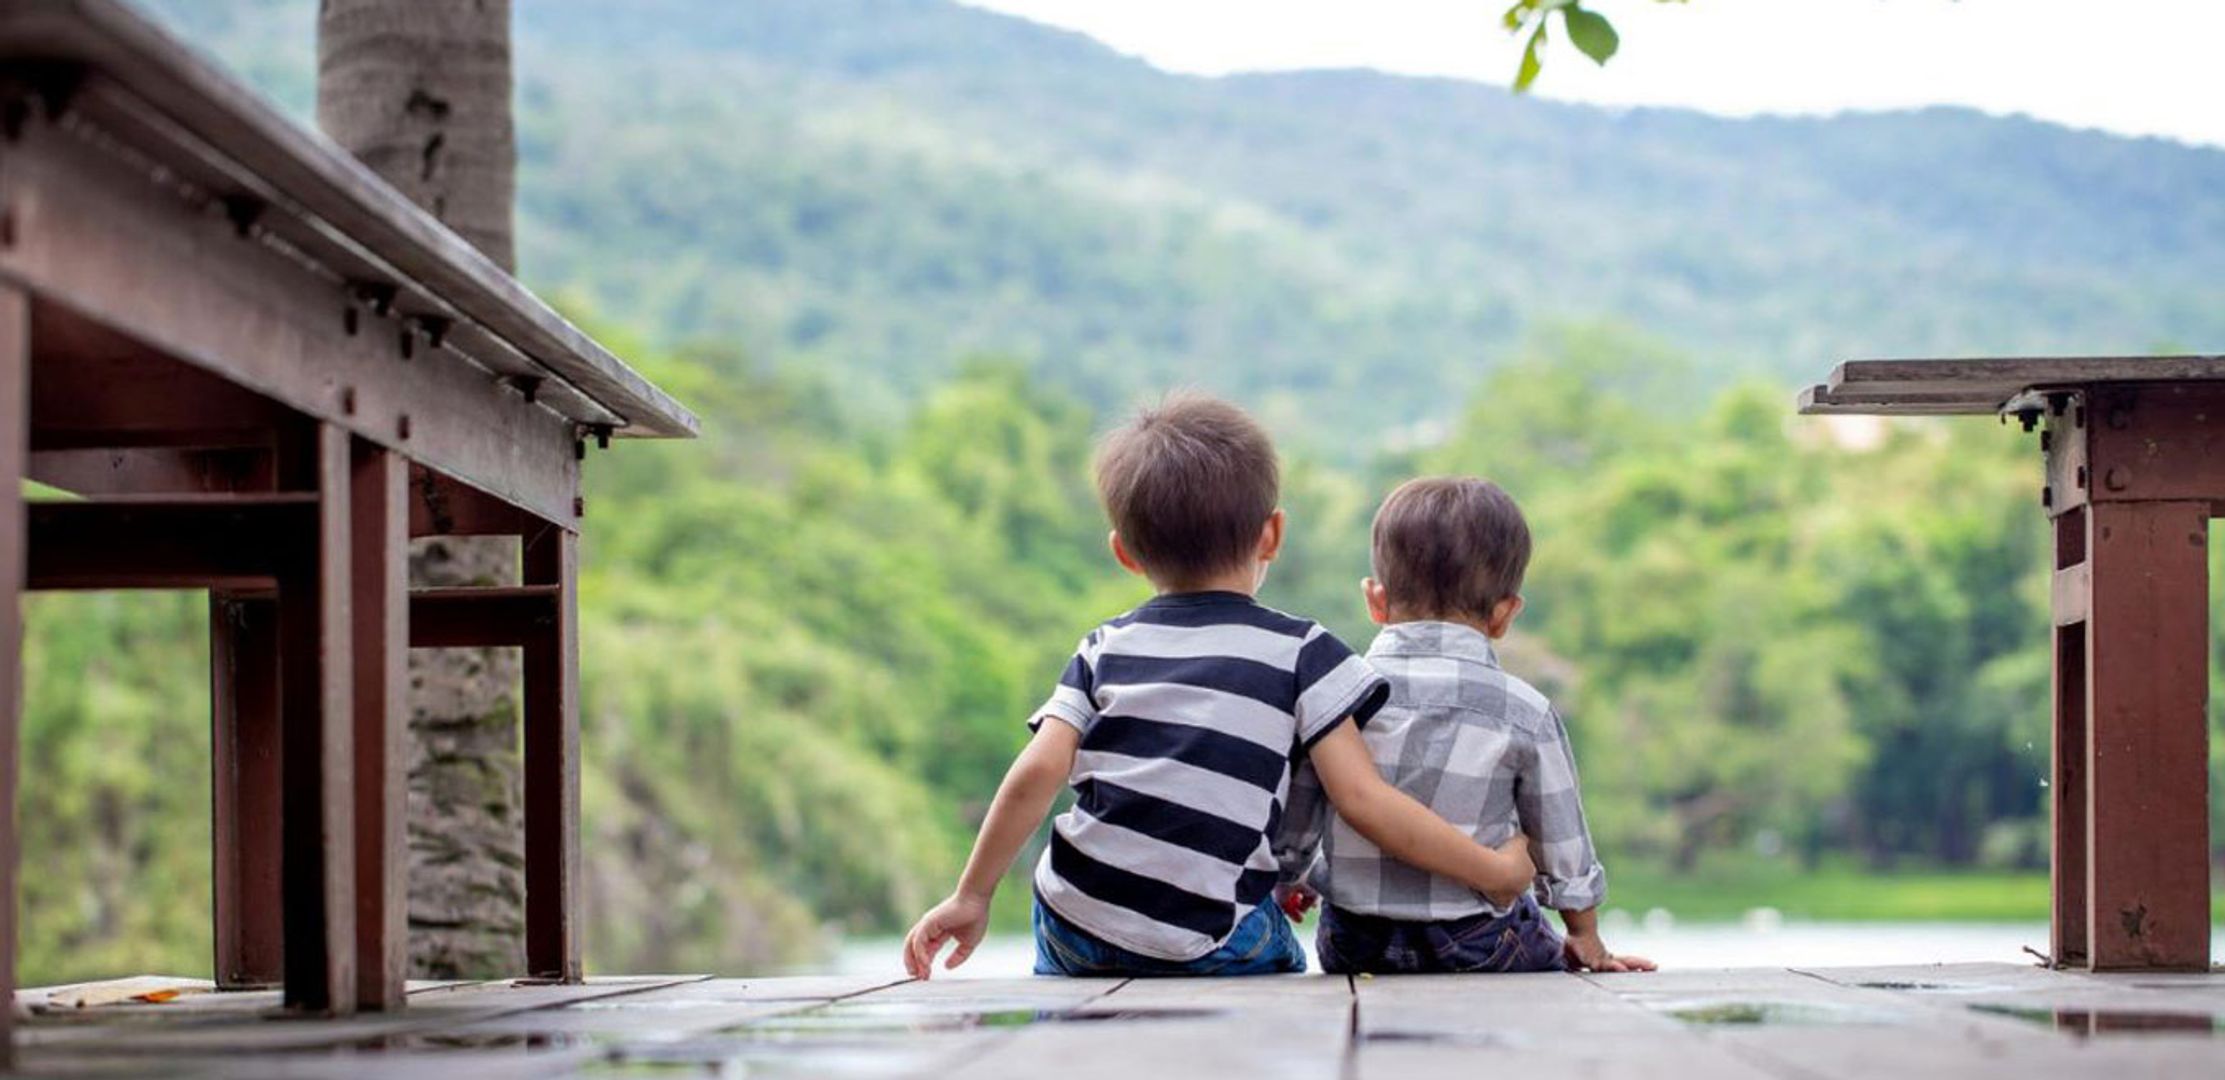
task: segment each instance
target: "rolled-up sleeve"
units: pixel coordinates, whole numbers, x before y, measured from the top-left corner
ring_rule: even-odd
[[[1053,717],[1073,727],[1079,733],[1086,735],[1098,716],[1095,695],[1095,669],[1094,658],[1099,635],[1094,631],[1079,644],[1049,698],[1030,715],[1027,726],[1034,731],[1045,717]]]
[[[1577,771],[1565,724],[1555,711],[1539,729],[1516,779],[1515,800],[1521,828],[1535,843],[1540,854],[1538,885],[1546,905],[1558,911],[1583,910],[1598,906],[1606,895],[1606,876],[1595,849],[1582,808]]]

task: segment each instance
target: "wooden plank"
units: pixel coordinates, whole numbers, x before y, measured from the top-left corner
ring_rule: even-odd
[[[1966,393],[1933,394],[1919,393],[1877,394],[1835,390],[1827,386],[1812,386],[1800,392],[1797,401],[1797,410],[1804,415],[1898,415],[1907,416],[1992,415],[2000,405],[1988,396]]]
[[[420,589],[410,592],[410,646],[416,648],[519,647],[555,631],[561,614],[562,588],[556,585]]]
[[[94,1046],[111,1053],[166,1062],[190,1055],[221,1055],[228,1061],[273,1052],[362,1045],[368,1041],[426,1035],[503,1017],[660,989],[700,980],[702,976],[638,976],[596,979],[577,985],[522,984],[508,981],[465,984],[454,988],[411,993],[408,1008],[398,1012],[320,1019],[291,1018],[275,1023],[267,1014],[220,1018],[203,1013],[178,1024],[147,1023],[150,1007],[123,1010],[118,1021],[35,1026],[26,1045],[53,1048]],[[256,997],[260,995],[210,995],[214,997]]]
[[[91,501],[30,503],[24,511],[28,536],[27,587],[36,589],[203,588],[267,588],[271,585],[282,543],[313,532],[319,511],[314,496],[302,494],[244,494],[193,497],[176,496],[148,499],[109,497]],[[147,536],[162,536],[162,544],[143,543]]]
[[[539,626],[522,651],[525,820],[526,946],[528,971],[538,976],[576,983],[582,976],[580,888],[578,633],[577,624],[577,536],[569,531],[552,530],[525,544],[521,571],[526,586],[555,586],[555,617]]]
[[[28,477],[42,484],[79,495],[257,491],[270,489],[275,481],[270,454],[264,450],[239,449],[103,448],[32,451]]]
[[[2087,508],[2087,561],[2093,570],[2085,642],[2088,817],[2087,914],[2090,963],[2097,969],[2153,968],[2207,970],[2209,956],[2208,791],[2207,767],[2208,627],[2207,542],[2209,503],[2205,502],[2094,503]]]
[[[271,598],[218,593],[210,595],[212,741],[212,879],[216,985],[229,989],[279,985],[283,978],[283,933],[274,913],[282,911],[281,860],[281,745],[277,603]]]
[[[19,843],[16,792],[20,767],[20,720],[22,704],[22,593],[25,587],[27,533],[21,487],[28,456],[30,339],[31,331],[28,296],[0,282],[0,1003],[11,1003],[16,984]],[[0,1014],[0,1071],[14,1067],[14,1009],[9,1007]]]
[[[1662,1013],[1627,1000],[1592,982],[1563,974],[1520,974],[1357,978],[1356,1046],[1351,1077],[1473,1077],[1480,1060],[1490,1060],[1492,1071],[1511,1075],[1656,1076],[1668,1061],[1687,1074],[1754,1079],[1768,1074]]]
[[[1944,394],[1959,388],[1986,389],[2007,385],[2021,388],[2074,386],[2083,384],[2164,381],[2225,380],[2225,355],[2177,355],[2173,356],[2108,356],[1851,360],[1837,365],[1828,382],[1830,389],[1875,394],[1893,391]]]
[[[285,1000],[288,1008],[310,1014],[352,1015],[357,991],[351,750],[353,742],[350,449],[348,433],[323,424],[316,439],[317,507],[313,539],[291,545],[279,576],[283,806],[282,847]]]
[[[402,1008],[408,968],[407,899],[408,848],[406,831],[409,619],[406,461],[398,454],[362,440],[351,440],[351,643],[352,651],[356,969],[358,1007],[381,1012]]]
[[[313,418],[393,449],[557,524],[574,524],[579,470],[574,422],[511,392],[483,369],[449,350],[402,355],[394,338],[367,330],[351,334],[345,316],[355,305],[346,282],[318,275],[291,254],[238,235],[227,220],[150,181],[109,148],[89,143],[82,133],[36,125],[11,146],[6,192],[16,221],[16,243],[0,250],[0,277],[20,281],[44,299]]]
[[[1333,1080],[1342,1074],[1352,1014],[1351,984],[1341,976],[1298,975],[1215,979],[1138,979],[1119,984],[1109,994],[1086,1000],[1087,1012],[1127,1014],[1125,1019],[1084,1022],[1042,1022],[1018,1028],[1011,1036],[970,1049],[966,1059],[948,1062],[936,1070],[938,1075],[967,1078],[1041,1077],[1045,1062],[1057,1062],[1061,1080],[1147,1076],[1271,1076],[1293,1080]],[[964,985],[977,980],[936,980],[921,987]],[[1058,985],[1068,980],[1030,980]]]
[[[694,417],[533,296],[468,244],[332,144],[297,127],[264,100],[152,23],[114,0],[51,0],[0,10],[0,47],[11,55],[77,59],[116,82],[224,158],[239,163],[241,175],[259,177],[270,186],[273,209],[322,220],[483,325],[627,418],[629,426],[648,434],[689,435],[695,430]]]

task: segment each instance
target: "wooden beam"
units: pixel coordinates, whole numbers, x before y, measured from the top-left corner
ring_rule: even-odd
[[[532,535],[554,526],[467,483],[420,465],[411,465],[409,489],[409,525],[411,537],[450,536]]]
[[[81,495],[270,491],[275,483],[274,463],[268,449],[219,449],[128,448],[101,449],[35,450],[30,455],[29,478],[51,487]]]
[[[410,647],[417,648],[523,647],[554,632],[560,614],[561,588],[555,585],[422,589],[410,592]]]
[[[354,870],[350,753],[353,742],[350,445],[346,431],[322,424],[316,442],[317,501],[313,542],[289,545],[278,580],[281,636],[281,713],[283,724],[283,851],[285,1004],[294,1011],[345,1016],[355,1011],[357,989]]]
[[[2096,502],[2085,509],[2086,560],[2091,573],[2083,647],[2086,731],[2087,853],[2085,897],[2090,964],[2096,970],[2208,968],[2210,940],[2207,743],[2208,660],[2207,501],[2195,502]]]
[[[406,797],[407,793],[408,643],[406,465],[398,454],[362,440],[352,440],[352,547],[350,553],[354,707],[353,711],[357,1004],[365,1010],[390,1011],[403,1007],[408,973]]]
[[[9,1006],[0,1010],[0,1069],[14,1068],[13,1036],[20,848],[16,810],[16,792],[20,766],[20,720],[22,700],[22,596],[26,573],[26,531],[21,486],[28,453],[28,383],[31,328],[28,298],[22,291],[0,282],[0,1003]]]
[[[278,608],[273,595],[251,596],[218,592],[211,595],[212,813],[215,982],[225,990],[277,987],[284,977],[282,925],[272,914],[283,910],[281,879],[281,749]]]
[[[240,235],[231,223],[148,179],[130,162],[66,130],[35,124],[10,149],[5,191],[15,220],[15,244],[0,248],[0,278],[17,279],[42,298],[301,413],[407,455],[553,523],[573,526],[578,489],[577,430],[572,420],[523,399],[491,373],[451,350],[415,348],[406,355],[391,325],[358,322],[351,334],[348,316],[360,304],[345,282],[317,274],[287,253]]]
[[[578,635],[577,631],[577,536],[569,531],[553,530],[525,544],[522,572],[526,585],[556,586],[555,619],[527,642],[523,652],[527,965],[533,976],[575,983],[583,979],[580,904]]]
[[[313,534],[318,514],[317,498],[311,493],[174,496],[149,499],[114,497],[92,501],[29,503],[24,511],[28,537],[27,588],[41,590],[158,588],[268,589],[274,581],[285,548]],[[163,538],[160,544],[143,542],[150,535]]]

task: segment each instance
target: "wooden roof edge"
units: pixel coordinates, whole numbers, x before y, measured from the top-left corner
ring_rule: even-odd
[[[697,418],[435,218],[408,200],[322,134],[301,127],[169,31],[117,0],[0,0],[0,58],[52,60],[97,69],[159,108],[180,126],[262,177],[287,198],[351,238],[627,422],[614,433],[634,437],[694,437],[701,428]]]
[[[2168,355],[2115,355],[1937,358],[1866,358],[1845,360],[1834,366],[1827,385],[1835,389],[1869,383],[1928,383],[1933,384],[2022,382],[2026,385],[2087,382],[2138,381],[2185,378],[2225,380],[2225,354],[2172,354]]]
[[[1987,415],[1998,413],[2000,402],[1992,398],[1967,395],[1909,394],[1880,395],[1844,394],[1826,385],[1814,385],[1798,393],[1797,410],[1801,415],[1867,415],[1890,416]]]

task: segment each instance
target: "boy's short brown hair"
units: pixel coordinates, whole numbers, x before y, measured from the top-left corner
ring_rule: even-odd
[[[1271,439],[1255,420],[1233,404],[1198,393],[1177,393],[1142,411],[1103,439],[1095,462],[1098,491],[1109,518],[1127,550],[1163,588],[1190,585],[1243,564],[1255,550],[1262,530],[1279,500],[1279,468]]]
[[[1532,549],[1531,535],[1519,506],[1499,485],[1477,477],[1426,477],[1410,480],[1393,491],[1378,510],[1372,529],[1372,563],[1375,577],[1384,588],[1392,610],[1408,618],[1486,618],[1500,601],[1519,594]]]

